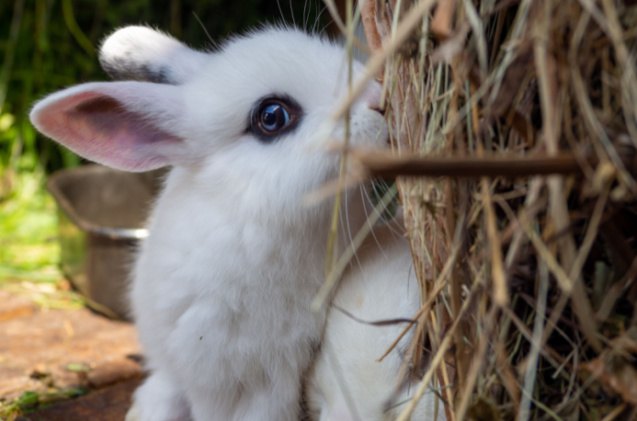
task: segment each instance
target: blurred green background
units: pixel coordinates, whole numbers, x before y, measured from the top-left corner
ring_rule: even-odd
[[[54,203],[45,190],[46,175],[53,171],[78,165],[80,161],[76,156],[37,134],[29,123],[28,112],[34,101],[46,94],[70,85],[87,81],[108,79],[97,63],[96,50],[102,38],[121,25],[144,23],[171,33],[193,47],[205,48],[210,45],[208,34],[216,41],[226,36],[266,22],[296,22],[300,27],[322,26],[328,19],[327,12],[318,20],[324,7],[321,1],[273,0],[154,0],[133,0],[119,1],[97,0],[0,0],[0,286],[7,288],[16,285],[32,290],[45,306],[73,305],[78,300],[56,294],[61,289],[67,289],[57,268],[58,254]]]

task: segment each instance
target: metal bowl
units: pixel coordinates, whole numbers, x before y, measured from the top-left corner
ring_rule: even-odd
[[[129,319],[127,293],[131,268],[137,246],[148,234],[145,223],[151,205],[159,189],[161,172],[142,173],[138,174],[116,171],[96,164],[55,172],[48,180],[47,187],[57,203],[59,220],[59,239],[61,250],[60,267],[76,289],[84,296],[91,307],[101,313],[114,318]]]

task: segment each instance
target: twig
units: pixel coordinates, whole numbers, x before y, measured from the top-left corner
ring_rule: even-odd
[[[417,322],[426,317],[438,296],[438,295],[446,285],[445,279],[447,279],[456,261],[458,251],[456,247],[447,261],[440,274],[434,283],[434,289],[431,291],[427,300],[421,307],[413,319]],[[395,340],[385,352],[382,356],[377,359],[380,363],[398,344],[405,335],[412,327],[411,325],[404,328]]]
[[[375,0],[363,0],[360,2],[361,16],[361,20],[364,30],[366,39],[371,51],[378,51],[382,46],[382,41],[376,25],[376,20],[377,12]]]
[[[349,263],[356,253],[358,249],[371,231],[374,225],[381,217],[388,205],[397,193],[394,187],[385,194],[381,200],[375,207],[364,225],[359,230],[354,237],[350,245],[343,253],[330,269],[328,273],[325,281],[317,293],[312,302],[311,307],[314,312],[319,311],[341,278]]]
[[[349,154],[360,164],[360,168],[370,177],[392,178],[403,176],[449,177],[462,178],[493,177],[499,176],[510,177],[525,177],[537,175],[547,175],[556,174],[560,175],[581,174],[581,168],[576,158],[569,154],[564,153],[552,157],[544,156],[526,157],[510,156],[458,157],[445,157],[441,156],[425,157],[414,155],[407,155],[395,156],[390,153],[355,150],[350,150]]]
[[[395,34],[392,38],[388,40],[384,48],[374,53],[366,66],[364,75],[354,86],[351,90],[349,95],[339,105],[333,115],[333,124],[340,119],[362,93],[368,84],[381,70],[386,61],[407,39],[411,33],[420,23],[424,15],[427,14],[436,2],[436,0],[421,0],[409,10]],[[331,132],[331,127],[326,127],[324,131],[328,133]]]
[[[443,359],[451,345],[454,338],[456,329],[457,329],[476,296],[479,289],[480,283],[476,282],[473,286],[468,296],[463,304],[452,325],[446,334],[433,358],[429,367],[413,396],[406,407],[397,418],[397,421],[405,421],[409,420],[416,406],[427,388],[430,384],[435,370],[442,363]]]
[[[432,19],[431,26],[431,32],[439,39],[444,40],[451,36],[452,31],[451,22],[456,6],[456,0],[441,0]]]
[[[539,261],[539,280],[538,297],[534,322],[533,335],[531,343],[531,348],[528,358],[529,360],[526,366],[526,372],[524,376],[524,383],[522,399],[518,412],[518,420],[525,421],[530,418],[531,402],[536,381],[537,369],[538,362],[541,349],[540,343],[543,334],[546,308],[547,304],[549,287],[548,272],[546,265]]]

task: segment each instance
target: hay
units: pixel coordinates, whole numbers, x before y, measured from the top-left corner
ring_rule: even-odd
[[[385,65],[382,75],[387,95],[387,112],[396,158],[356,152],[349,155],[371,174],[399,175],[398,184],[417,273],[422,286],[423,309],[418,314],[422,391],[432,384],[444,400],[448,420],[636,419],[637,391],[637,238],[635,149],[637,145],[637,74],[634,55],[637,47],[637,6],[634,1],[592,0],[494,0],[384,1],[368,0],[362,4],[362,20],[373,51],[371,73]]]

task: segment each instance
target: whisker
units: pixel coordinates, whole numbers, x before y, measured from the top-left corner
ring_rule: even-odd
[[[347,247],[353,246],[354,240],[354,236],[351,224],[350,213],[346,207],[345,209],[344,216],[343,214],[345,221],[340,221],[344,224],[340,226],[342,226],[347,236]],[[352,260],[355,260],[356,264],[359,268],[363,268],[358,255],[358,250],[355,250],[352,257]],[[349,203],[348,196],[351,190],[344,190],[343,194],[345,207]]]
[[[279,12],[281,21],[284,22],[285,22],[285,18],[282,7],[280,1],[281,0],[276,0],[277,7]]]
[[[375,200],[371,197],[369,188],[362,188],[361,193],[363,197],[364,202],[372,206],[372,212],[374,208],[374,204]],[[373,238],[375,243],[378,247],[384,257],[387,257],[386,253],[383,247],[374,230],[371,230],[370,234]],[[382,215],[380,219],[377,223],[381,223],[387,226],[387,222],[383,221]],[[381,212],[385,212],[390,204],[386,204]],[[370,217],[369,213],[367,216]]]
[[[294,9],[292,4],[292,0],[289,0],[288,3],[290,11],[291,17],[292,22],[295,27],[297,27],[297,25],[296,23]]]
[[[204,32],[207,38],[210,42],[212,47],[216,45],[215,41],[207,30],[205,26],[196,12],[192,11],[193,15],[195,19],[198,23]]]
[[[321,20],[326,9],[325,6],[321,6],[320,3],[315,3],[316,5],[316,14],[313,26],[312,27],[312,33],[316,33],[319,29]]]

